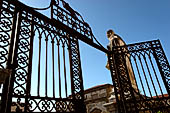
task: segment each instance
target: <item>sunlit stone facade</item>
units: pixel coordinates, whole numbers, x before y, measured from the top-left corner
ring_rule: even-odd
[[[109,84],[103,84],[105,85],[101,85],[90,88],[86,90],[85,91],[85,101],[87,112],[88,113],[117,113],[116,101],[114,93],[113,86]]]

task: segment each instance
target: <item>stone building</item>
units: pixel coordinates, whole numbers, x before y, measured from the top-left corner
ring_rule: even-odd
[[[113,86],[110,84],[102,84],[104,85],[99,85],[88,89],[86,90],[85,91],[85,95],[84,93],[85,98],[85,102],[87,111],[87,113],[118,113],[117,105],[116,103],[116,99]],[[167,103],[163,102],[161,106],[164,107],[168,107],[170,104],[170,100],[168,99],[169,95],[168,94],[164,94],[164,95],[153,96],[154,100],[151,102],[156,103],[158,103],[162,101],[159,101],[163,99],[164,98],[168,98]],[[150,107],[157,109],[160,109],[160,104],[156,105]],[[151,113],[151,111],[149,111],[145,110],[146,113]],[[143,113],[143,111],[138,112],[141,113]],[[166,111],[165,111],[165,113],[170,113]],[[150,98],[149,96],[148,98]],[[169,107],[168,109],[170,109]]]
[[[99,85],[88,89],[86,90],[85,91],[85,101],[87,112],[88,113],[117,113],[116,100],[114,93],[114,90],[112,85],[108,84],[102,84],[104,85]]]

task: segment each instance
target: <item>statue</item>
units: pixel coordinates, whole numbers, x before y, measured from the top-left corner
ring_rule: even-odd
[[[120,36],[119,38],[119,36],[115,34],[113,30],[109,30],[107,31],[107,35],[109,42],[109,44],[107,46],[111,52],[112,50],[112,48],[118,46],[125,46],[126,44],[121,38]],[[126,56],[125,57],[127,70],[132,84],[132,87],[136,89],[136,84],[134,74],[132,68],[132,66],[130,62],[130,57],[129,59],[130,54],[128,54],[128,52],[125,53],[127,53]],[[110,69],[109,62],[107,61],[106,67],[109,71]],[[129,51],[126,49],[126,48],[122,51]]]
[[[124,42],[120,40],[116,34],[115,34],[113,30],[112,31],[111,29],[107,31],[107,37],[109,41],[109,44],[107,46],[111,52],[114,45],[115,46],[120,46],[125,45],[121,43],[121,42],[125,43]],[[109,70],[110,70],[109,63],[107,60],[106,68]]]

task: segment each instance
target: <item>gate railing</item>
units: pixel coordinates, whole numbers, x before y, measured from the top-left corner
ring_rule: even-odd
[[[133,44],[122,46],[117,47],[113,47],[113,48],[108,57],[109,59],[111,72],[117,100],[118,105],[118,109],[120,113],[128,113],[147,112],[153,113],[162,112],[168,112],[170,109],[170,67],[167,59],[161,45],[159,40],[153,40],[155,41],[151,41]]]

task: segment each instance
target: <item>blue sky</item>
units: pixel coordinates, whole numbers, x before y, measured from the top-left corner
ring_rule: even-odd
[[[94,35],[101,44],[106,47],[109,42],[106,37],[106,33],[108,29],[113,29],[116,34],[120,35],[127,44],[158,39],[160,39],[168,59],[169,61],[170,55],[170,50],[169,46],[170,38],[170,0],[64,0],[69,3],[72,8],[77,11],[82,15],[84,19],[91,27]],[[93,86],[107,83],[111,83],[110,73],[105,67],[107,60],[106,55],[102,52],[93,48],[86,44],[80,42],[80,52],[82,67],[83,74],[84,84],[85,89]],[[50,0],[19,0],[22,2],[30,6],[35,7],[46,7],[50,4]],[[43,11],[44,15],[50,15],[49,11]]]

